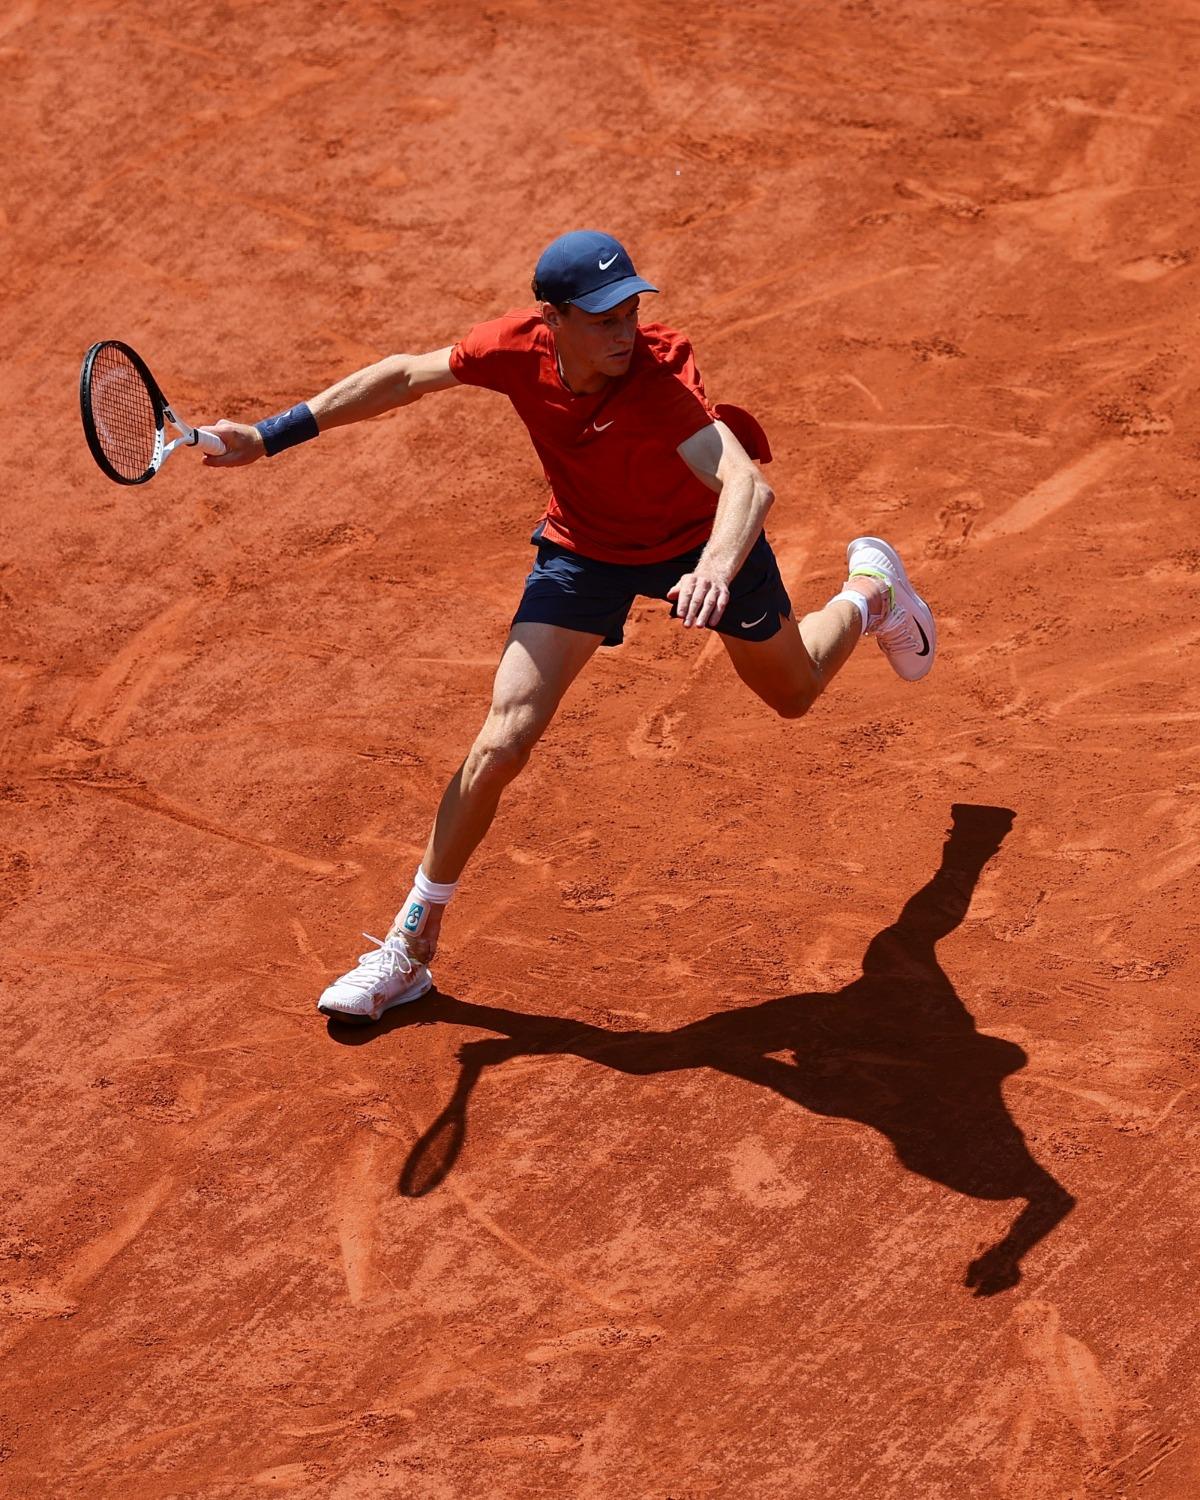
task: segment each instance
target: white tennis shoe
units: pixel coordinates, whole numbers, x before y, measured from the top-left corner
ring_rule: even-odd
[[[913,588],[898,553],[887,543],[875,537],[860,537],[850,543],[847,550],[850,577],[865,575],[881,580],[888,589],[889,606],[878,620],[868,625],[865,633],[874,637],[896,674],[908,681],[920,680],[931,670],[936,652],[936,629],[932,610]]]
[[[426,965],[415,961],[406,950],[402,936],[391,934],[382,941],[364,932],[366,938],[377,946],[359,957],[356,967],[340,977],[323,992],[317,1004],[318,1011],[329,1019],[351,1024],[367,1024],[377,1021],[390,1008],[416,1000],[429,991],[434,981]]]

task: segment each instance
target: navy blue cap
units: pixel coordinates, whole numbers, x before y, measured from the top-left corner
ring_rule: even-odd
[[[559,237],[544,250],[537,263],[534,280],[540,300],[556,304],[571,303],[590,313],[603,313],[636,293],[659,291],[656,287],[637,275],[631,259],[622,245],[609,234],[592,230],[574,230]]]

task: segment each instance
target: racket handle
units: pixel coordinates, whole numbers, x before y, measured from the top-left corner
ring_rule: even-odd
[[[198,442],[198,446],[205,452],[215,455],[226,453],[226,447],[223,441],[214,433],[201,429],[196,429]]]

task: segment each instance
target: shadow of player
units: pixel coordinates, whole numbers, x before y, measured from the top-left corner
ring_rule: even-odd
[[[339,1042],[362,1043],[398,1026],[435,1022],[477,1026],[502,1035],[464,1044],[460,1051],[461,1071],[452,1098],[409,1153],[399,1183],[402,1194],[418,1197],[438,1187],[452,1168],[464,1144],[469,1096],[483,1072],[518,1056],[574,1055],[634,1076],[705,1067],[768,1088],[814,1113],[861,1122],[887,1137],[906,1168],[961,1193],[986,1200],[1024,1199],[1024,1205],[1002,1239],[970,1264],[964,1281],[979,1295],[995,1294],[1019,1283],[1021,1258],[1072,1209],[1075,1199],[1033,1158],[1002,1097],[1001,1081],[1026,1063],[1026,1054],[1013,1043],[980,1032],[936,959],[935,944],[962,923],[981,870],[1013,825],[1013,812],[1000,808],[956,804],[939,869],[867,947],[861,977],[836,992],[787,995],[752,1006],[719,1012],[670,1032],[612,1030],[565,1018],[531,1015],[436,994],[418,1006],[394,1012],[366,1032],[330,1027]]]

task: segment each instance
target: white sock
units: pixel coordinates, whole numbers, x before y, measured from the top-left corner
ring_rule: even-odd
[[[866,631],[869,618],[869,604],[866,597],[855,590],[845,588],[829,600],[829,604],[844,600],[854,603],[858,607],[861,618],[862,632]]]
[[[414,891],[421,899],[435,904],[444,905],[450,901],[456,891],[458,882],[436,883],[428,879],[423,870],[423,866],[419,866],[414,878]]]
[[[458,882],[437,883],[429,880],[424,874],[423,867],[419,866],[414,878],[413,887],[400,909],[395,925],[407,935],[418,936],[424,931],[429,917],[431,905],[444,906],[449,903],[456,890]]]

